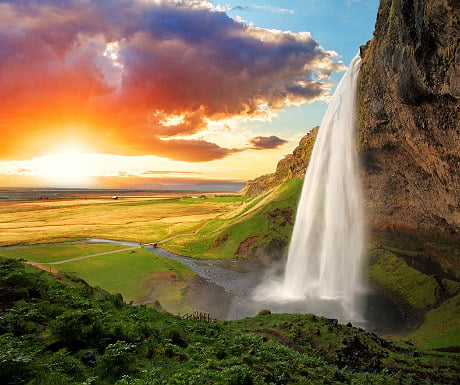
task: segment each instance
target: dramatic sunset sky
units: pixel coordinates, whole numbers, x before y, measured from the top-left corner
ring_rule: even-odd
[[[0,187],[39,187],[161,188],[203,182],[244,181],[275,170],[277,161],[293,150],[303,135],[321,122],[328,97],[359,47],[371,38],[379,0],[294,0],[290,1],[176,0],[0,0]]]

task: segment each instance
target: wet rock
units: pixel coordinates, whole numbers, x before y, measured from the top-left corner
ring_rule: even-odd
[[[82,355],[81,360],[84,365],[89,367],[93,367],[96,366],[97,362],[95,354],[92,350],[88,350]]]
[[[330,325],[334,327],[338,325],[338,320],[336,319],[332,319],[326,318],[326,320],[328,323]]]

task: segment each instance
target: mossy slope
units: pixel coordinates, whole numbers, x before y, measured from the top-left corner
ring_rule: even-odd
[[[458,354],[422,351],[412,346],[392,343],[353,327],[340,325],[336,321],[307,315],[264,315],[239,321],[202,323],[183,319],[144,307],[134,307],[123,303],[120,297],[90,287],[85,282],[67,275],[54,276],[14,260],[0,259],[0,380],[2,384],[70,384],[92,384],[97,385],[120,384],[269,384],[307,383],[312,384],[454,384],[459,382],[460,367]]]

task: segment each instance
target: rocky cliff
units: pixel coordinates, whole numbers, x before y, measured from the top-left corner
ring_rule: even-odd
[[[253,180],[247,182],[247,183],[243,190],[247,195],[256,195],[267,191],[272,188],[281,184],[285,181],[291,179],[304,177],[306,171],[306,167],[310,158],[313,147],[318,131],[318,127],[314,127],[307,135],[302,138],[298,146],[294,149],[293,153],[286,156],[278,162],[276,169],[274,173],[261,176]]]
[[[358,89],[358,115],[359,145],[364,168],[363,175],[366,209],[370,220],[374,226],[383,228],[387,227],[429,231],[435,229],[443,234],[460,235],[460,32],[460,0],[381,0],[373,39],[361,50],[363,58]]]

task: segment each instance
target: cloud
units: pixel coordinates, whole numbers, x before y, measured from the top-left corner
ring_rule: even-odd
[[[288,142],[276,136],[272,136],[266,137],[259,136],[251,139],[250,142],[252,145],[254,149],[262,150],[263,149],[273,149],[278,147]]]
[[[295,14],[294,10],[278,7],[267,5],[253,5],[251,6],[235,6],[229,9],[229,10],[234,11],[250,11],[254,9],[258,10],[267,11],[271,13],[280,14]]]
[[[148,170],[144,172],[141,174],[146,175],[180,175],[193,174],[191,175],[204,174],[201,172],[181,171],[166,170]]]
[[[230,9],[233,11],[246,11],[250,10],[250,7],[246,6],[242,7],[244,6],[234,6],[234,7]]]
[[[274,13],[283,14],[287,13],[292,14],[296,13],[294,11],[289,9],[271,6],[263,5],[264,6],[259,6],[255,5],[254,7],[255,9],[264,10]]]
[[[19,174],[27,174],[32,173],[32,170],[27,168],[20,168],[16,170],[16,173]]]
[[[287,105],[311,102],[328,94],[329,86],[324,80],[331,72],[344,69],[336,60],[335,53],[324,50],[307,32],[295,33],[251,27],[232,19],[207,1],[123,0],[82,1],[78,0],[7,0],[0,3],[0,120],[2,139],[0,158],[9,159],[25,158],[42,153],[50,143],[72,139],[83,140],[108,153],[139,155],[153,154],[179,160],[197,162],[221,159],[238,151],[201,140],[186,140],[175,137],[194,134],[206,129],[209,123],[237,116],[250,117],[266,115],[267,111],[279,111]]]

